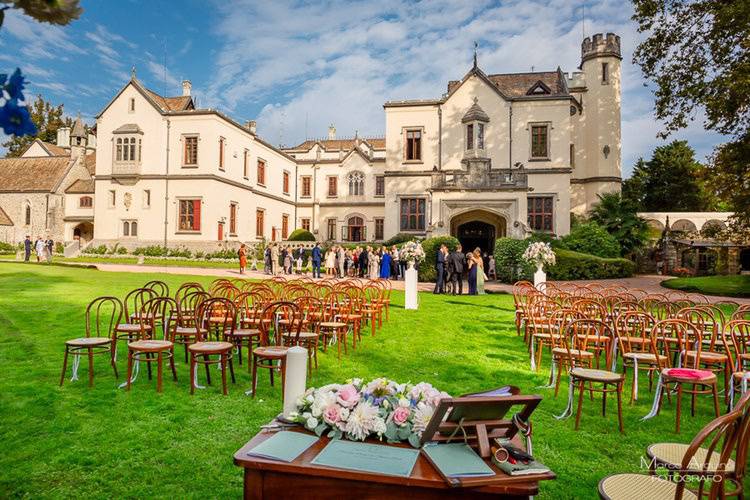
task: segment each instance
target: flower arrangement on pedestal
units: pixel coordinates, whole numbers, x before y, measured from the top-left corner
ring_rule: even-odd
[[[307,429],[320,436],[327,432],[328,437],[336,439],[344,438],[356,441],[362,441],[371,436],[392,443],[407,441],[414,447],[419,447],[419,441],[438,404],[441,399],[450,397],[447,393],[437,390],[430,383],[400,384],[384,378],[379,378],[365,384],[361,379],[348,380],[346,384],[331,384],[318,388],[310,388],[297,400],[297,411],[290,414],[290,420],[300,423]]]
[[[556,261],[556,256],[549,243],[541,242],[532,242],[526,249],[522,257],[526,261],[530,262],[540,268],[545,265],[550,266],[555,265]]]
[[[409,241],[404,244],[400,250],[399,255],[400,260],[405,261],[411,265],[417,264],[421,262],[425,259],[425,253],[420,243],[416,241]]]

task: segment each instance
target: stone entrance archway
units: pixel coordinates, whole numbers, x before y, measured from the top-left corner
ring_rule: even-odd
[[[82,222],[73,229],[73,236],[74,240],[80,240],[81,244],[87,242],[93,239],[94,231],[93,224],[89,222]]]
[[[471,251],[478,247],[484,252],[492,253],[494,250],[494,245],[497,238],[506,236],[507,230],[507,222],[505,217],[486,210],[474,209],[455,215],[451,220],[451,235],[457,238],[461,243],[464,251]]]

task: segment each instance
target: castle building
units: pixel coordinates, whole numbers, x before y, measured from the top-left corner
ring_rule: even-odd
[[[621,189],[620,103],[621,81],[619,36],[598,34],[583,41],[579,71],[568,74],[561,70],[510,74],[485,73],[476,61],[462,79],[448,82],[446,93],[434,99],[385,102],[385,136],[338,138],[333,124],[324,138],[281,149],[258,137],[255,122],[238,123],[217,110],[196,108],[188,81],[183,82],[182,96],[165,97],[145,88],[134,75],[97,116],[96,170],[93,182],[82,180],[69,194],[81,196],[93,183],[93,244],[120,244],[128,247],[163,245],[210,249],[231,242],[285,239],[296,227],[311,230],[319,240],[358,242],[382,241],[402,232],[416,236],[455,235],[469,248],[492,249],[495,238],[506,235],[520,238],[535,230],[561,235],[569,233],[571,213],[583,213],[596,203],[598,194]],[[66,241],[73,235],[65,230]]]

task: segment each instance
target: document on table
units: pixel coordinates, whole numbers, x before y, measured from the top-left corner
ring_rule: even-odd
[[[287,462],[291,462],[316,442],[318,441],[318,437],[308,434],[291,431],[279,431],[246,453],[251,456],[257,456]]]
[[[428,443],[424,445],[423,450],[428,457],[430,461],[444,476],[453,478],[494,476],[495,473],[470,446],[464,443],[452,443],[446,444]]]
[[[333,440],[310,462],[314,464],[343,469],[352,470],[403,477],[409,477],[419,455],[419,450],[415,449],[392,446],[381,445],[339,440]]]

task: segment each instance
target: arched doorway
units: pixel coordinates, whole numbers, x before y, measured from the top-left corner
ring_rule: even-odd
[[[343,239],[346,241],[355,242],[365,241],[365,232],[364,219],[359,216],[350,216],[347,221],[347,225],[344,229],[346,232]]]
[[[83,243],[87,242],[93,239],[93,235],[94,233],[93,228],[93,224],[89,222],[82,222],[73,229],[73,240],[79,240]]]
[[[739,257],[740,259],[740,270],[744,272],[750,272],[750,248],[745,248],[740,251]]]
[[[495,239],[506,236],[507,226],[506,219],[501,215],[485,210],[471,210],[454,216],[451,220],[451,234],[458,239],[462,246],[464,251],[471,251],[478,247],[484,252],[492,253],[494,250]]]

